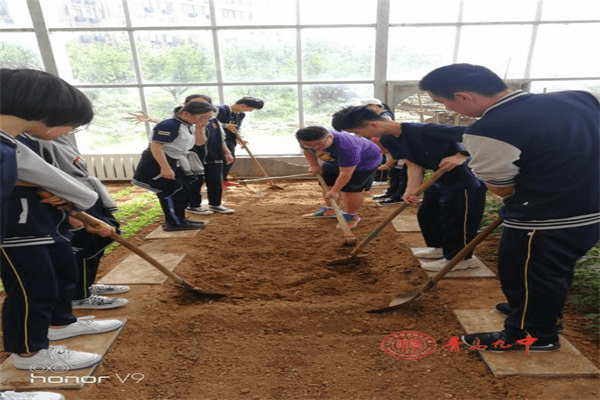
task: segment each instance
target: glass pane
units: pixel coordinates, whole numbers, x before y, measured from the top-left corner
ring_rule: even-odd
[[[31,28],[33,26],[28,7],[26,1],[20,0],[2,0],[0,3],[0,28]]]
[[[505,0],[501,1],[493,0],[464,0],[463,17],[463,22],[486,22],[517,21],[531,21],[535,19],[536,9],[538,0]]]
[[[240,30],[220,31],[219,38],[222,59],[223,81],[264,81],[297,80],[296,55],[296,34],[294,30],[289,29],[285,30]]]
[[[205,31],[137,31],[136,36],[136,43],[144,81],[156,83],[171,82],[216,82],[216,71],[212,37],[212,33]]]
[[[62,78],[72,83],[103,84],[135,83],[135,75],[128,36],[125,32],[59,32],[51,35],[51,39],[54,45],[55,56],[59,69]]]
[[[154,118],[163,119],[170,118],[173,114],[173,110],[184,103],[186,97],[193,94],[199,94],[206,95],[212,98],[213,103],[218,103],[218,93],[216,87],[197,87],[193,88],[187,87],[162,87],[158,88],[148,88],[144,89],[148,111],[148,115]],[[131,110],[135,112],[140,110]]]
[[[563,0],[544,0],[542,11],[542,20],[600,20],[600,2],[588,0],[571,0],[567,1]]]
[[[332,115],[337,111],[344,107],[358,104],[361,99],[373,97],[373,85],[369,84],[361,84],[347,85],[338,84],[334,85],[304,85],[303,90],[303,96],[304,112],[305,116],[304,121],[304,126],[319,125],[328,129],[332,129],[331,125]]]
[[[390,23],[413,23],[454,22],[458,21],[459,4],[461,0],[422,0],[417,2],[413,1],[408,2],[402,1],[390,1]]]
[[[541,25],[538,31],[532,63],[531,78],[562,77],[600,77],[600,71],[598,67],[600,63],[600,52],[593,49],[598,47],[592,43],[600,36],[600,24],[571,24],[567,25]]]
[[[502,78],[524,78],[532,29],[532,25],[509,25],[507,26],[466,26],[462,29],[457,62],[482,65],[492,70]],[[481,51],[486,48],[494,51]]]
[[[94,119],[87,130],[75,134],[79,150],[83,154],[134,154],[141,153],[148,145],[147,135],[144,124],[135,124],[125,119],[127,110],[137,111],[141,108],[138,89],[113,89],[103,88],[101,89],[81,89],[92,101],[95,113]]]
[[[302,46],[303,78],[307,80],[356,80],[373,79],[373,68],[375,37],[375,30],[371,28],[326,28],[322,29],[308,29],[302,30]]]
[[[363,24],[367,23],[372,24],[376,22],[377,6],[377,0],[300,0],[300,20],[301,24],[319,24],[323,25],[330,24]]]
[[[9,35],[3,33],[0,37],[0,66],[3,68],[9,68],[13,69],[20,68],[25,68],[43,70],[44,68],[36,37],[34,33],[12,33]]]
[[[296,0],[215,0],[216,25],[290,25],[296,23]]]
[[[246,114],[242,129],[244,139],[248,141],[248,147],[254,155],[268,155],[299,154],[300,150],[294,135],[298,128],[298,94],[296,86],[264,86],[233,86],[225,88],[226,105],[233,103],[238,99],[244,96],[252,96],[260,98],[265,102],[264,108]],[[237,149],[236,155],[243,156],[245,152],[243,149]]]
[[[530,92],[535,93],[554,92],[568,90],[582,90],[592,92],[600,101],[600,78],[599,80],[583,81],[535,81],[531,83]]]
[[[388,80],[420,80],[425,74],[438,67],[452,63],[456,27],[441,27],[437,28],[429,27],[427,28],[390,28],[389,37]]]
[[[132,26],[207,26],[211,24],[210,19],[210,12],[208,0],[192,1],[175,0],[171,1],[143,0],[128,0],[128,7],[130,11]]]
[[[120,27],[125,26],[125,22],[122,1],[108,0],[70,0],[58,2],[55,0],[42,0],[41,3],[48,27],[88,27],[92,29],[99,27],[116,26]]]

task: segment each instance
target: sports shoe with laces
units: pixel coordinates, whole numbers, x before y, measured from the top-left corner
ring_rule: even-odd
[[[205,228],[205,223],[201,221],[196,221],[184,220],[181,224],[177,225],[172,225],[168,223],[164,223],[161,228],[165,231],[174,231],[197,230],[201,230]]]
[[[235,210],[222,206],[224,205],[212,206],[212,205],[208,207],[211,211],[220,213],[227,214],[235,213]]]
[[[57,393],[49,392],[21,392],[8,391],[0,393],[0,400],[63,400],[66,398],[62,395]]]
[[[435,261],[422,264],[422,268],[428,271],[436,272],[442,270],[450,260],[443,258],[442,259]],[[473,268],[478,268],[479,266],[476,260],[472,258],[473,259],[464,260],[460,261],[457,265],[453,267],[451,271],[462,270]]]
[[[414,256],[417,258],[434,259],[439,259],[444,258],[443,253],[443,249],[441,248],[430,247],[422,250],[419,250],[414,252]]]
[[[343,215],[346,222],[349,228],[352,229],[356,227],[361,220],[361,218],[358,213],[353,214],[345,213]],[[340,225],[338,223],[335,228],[340,229]]]
[[[508,302],[503,302],[505,303],[499,303],[495,305],[495,310],[500,313],[506,316],[508,316],[510,312],[510,306]],[[562,313],[558,316],[557,325],[558,332],[564,331],[564,327],[562,321]]]
[[[76,336],[92,334],[98,334],[112,331],[118,329],[123,326],[123,322],[119,320],[93,320],[94,316],[87,316],[76,319],[77,321],[62,328],[49,328],[48,333],[48,338],[50,341],[61,340]]]
[[[544,352],[553,351],[560,349],[561,345],[559,341],[554,342],[542,341],[529,337],[524,337],[520,339],[516,339],[510,340],[505,331],[487,332],[462,335],[461,339],[470,349],[483,350],[495,352],[514,351]]]
[[[108,309],[120,307],[125,305],[129,303],[129,300],[121,298],[115,298],[97,295],[92,295],[86,299],[76,300],[72,300],[72,309]]]
[[[241,184],[227,180],[223,182],[223,186],[226,187],[234,187],[241,186]]]
[[[103,295],[110,294],[119,294],[127,292],[130,290],[129,286],[123,285],[116,285],[98,284],[94,284],[90,286],[89,290],[91,294]]]
[[[66,346],[50,346],[46,349],[39,350],[35,355],[28,357],[22,357],[17,354],[13,354],[12,357],[14,362],[15,368],[33,371],[67,371],[87,368],[100,362],[103,358],[98,354],[78,351],[67,349]]]
[[[391,196],[385,193],[384,194],[376,195],[375,195],[371,197],[375,200],[382,200],[387,199]]]
[[[206,215],[210,215],[214,214],[214,212],[204,207],[187,207],[186,210],[190,212],[195,214]]]
[[[382,206],[389,205],[391,205],[403,203],[403,199],[388,198],[387,199],[383,199],[379,201],[377,201],[378,204]]]
[[[332,208],[324,206],[319,210],[315,212],[306,214],[305,213],[302,217],[307,219],[318,218],[335,218],[336,216],[335,212]]]

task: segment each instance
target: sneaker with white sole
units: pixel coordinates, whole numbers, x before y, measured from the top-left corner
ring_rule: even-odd
[[[461,339],[470,349],[477,350],[485,350],[494,352],[515,351],[540,352],[545,352],[554,351],[560,349],[561,345],[558,339],[555,341],[544,341],[534,338],[525,336],[520,339],[509,339],[508,334],[504,331],[498,331],[496,332],[486,332],[462,335]]]
[[[0,400],[65,400],[64,396],[60,394],[51,392],[21,392],[8,391],[0,393]]]
[[[213,205],[209,206],[209,209],[214,212],[227,214],[234,213],[235,213],[235,210],[225,207],[223,205],[215,206],[211,206]]]
[[[129,303],[128,299],[119,298],[115,298],[97,295],[92,295],[85,299],[72,301],[72,309],[108,309],[120,307],[125,305]]]
[[[419,250],[414,252],[414,256],[417,258],[434,259],[439,259],[444,258],[443,252],[443,248],[438,248],[430,247],[422,250]]]
[[[187,207],[186,210],[192,213],[202,215],[210,215],[214,214],[214,212],[206,208],[202,207]]]
[[[93,320],[93,316],[87,316],[76,319],[77,321],[62,328],[49,328],[48,334],[48,338],[50,341],[61,340],[81,335],[96,334],[108,332],[118,329],[123,326],[123,322],[119,320]]]
[[[102,295],[121,294],[129,291],[131,287],[124,285],[115,285],[99,284],[95,284],[90,286],[89,290],[91,294]]]
[[[336,216],[334,209],[326,206],[323,206],[322,208],[317,211],[311,213],[303,214],[302,217],[306,219],[327,218],[335,218]]]
[[[353,214],[345,213],[343,215],[347,225],[350,229],[356,228],[359,223],[361,220],[361,218],[358,213]],[[336,229],[340,229],[340,224],[336,224]]]
[[[100,362],[102,358],[99,354],[77,351],[68,349],[64,346],[50,346],[46,349],[39,350],[35,355],[28,357],[22,357],[17,354],[12,355],[15,367],[16,369],[29,370],[33,372],[56,371],[64,372],[72,370],[76,370],[90,367]]]
[[[435,261],[427,263],[422,263],[422,268],[428,271],[437,272],[443,269],[449,261],[443,257],[442,259]],[[462,270],[473,268],[478,268],[479,266],[476,259],[471,259],[460,261],[457,265],[453,267],[451,271]]]

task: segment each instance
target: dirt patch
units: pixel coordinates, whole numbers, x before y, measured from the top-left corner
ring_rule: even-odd
[[[352,247],[344,246],[341,232],[335,229],[336,219],[302,220],[301,214],[315,210],[321,205],[320,191],[315,181],[280,181],[285,190],[270,190],[266,184],[253,185],[267,195],[260,199],[244,188],[226,191],[226,205],[237,210],[236,214],[208,216],[212,223],[195,237],[173,240],[168,243],[169,252],[188,254],[175,272],[196,286],[244,297],[211,302],[199,301],[183,293],[172,283],[134,287],[126,296],[132,303],[121,309],[93,312],[97,317],[128,316],[129,322],[95,373],[111,378],[100,383],[87,385],[82,390],[61,392],[69,399],[332,399],[425,399],[598,399],[598,379],[495,378],[478,355],[472,352],[452,353],[441,345],[463,332],[452,310],[490,308],[503,299],[498,279],[444,280],[424,297],[393,313],[369,315],[364,311],[386,305],[396,293],[411,291],[428,280],[409,250],[410,246],[424,246],[420,234],[399,234],[390,225],[364,249],[370,254],[360,264],[329,268],[326,262],[348,255]],[[420,331],[436,339],[438,348],[433,354],[419,360],[403,360],[390,357],[379,348],[386,335],[405,330]],[[596,365],[600,366],[598,335],[584,328],[588,323],[571,305],[566,310],[564,335]],[[353,232],[361,241],[392,209],[378,206],[369,198],[362,213],[363,221]],[[475,254],[495,271],[497,240],[490,239],[480,245]],[[100,278],[131,253],[121,246],[103,259],[99,274]],[[148,243],[143,238],[156,227],[156,223],[131,239],[136,244]],[[124,185],[108,185],[114,193]],[[76,309],[78,316],[90,314]]]

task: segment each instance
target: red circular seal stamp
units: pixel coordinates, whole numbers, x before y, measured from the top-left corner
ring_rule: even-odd
[[[416,331],[399,331],[385,337],[381,344],[381,349],[390,356],[401,359],[421,359],[431,354],[436,350],[437,346],[436,342],[434,338],[424,333]]]

